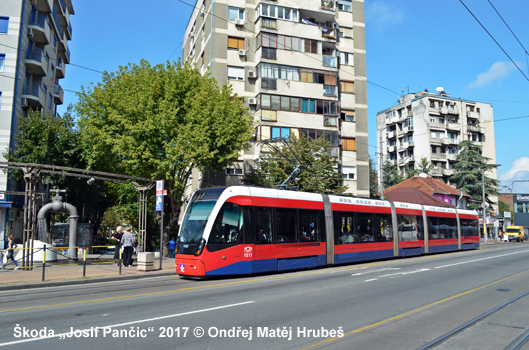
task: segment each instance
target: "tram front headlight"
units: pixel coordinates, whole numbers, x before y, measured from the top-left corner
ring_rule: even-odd
[[[198,246],[196,251],[194,255],[197,256],[201,255],[202,252],[205,246],[206,242],[204,238],[201,238],[201,239]]]

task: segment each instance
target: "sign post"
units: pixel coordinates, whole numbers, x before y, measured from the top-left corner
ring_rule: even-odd
[[[163,246],[163,230],[164,214],[163,207],[164,201],[163,197],[164,193],[164,180],[159,180],[157,181],[156,182],[156,211],[162,212],[161,213],[160,236],[160,265],[159,269],[162,270],[162,266]]]

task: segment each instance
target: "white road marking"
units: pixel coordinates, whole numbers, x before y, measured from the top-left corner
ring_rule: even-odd
[[[163,316],[141,320],[134,321],[106,326],[98,326],[94,329],[100,329],[121,327],[126,326],[143,323],[155,321],[194,314],[222,309],[254,303],[256,301],[248,301],[245,302],[227,305],[205,309]],[[51,336],[47,336],[36,338],[31,338],[15,341],[3,343],[0,343],[0,347],[31,342],[48,339],[67,336],[71,332],[64,332],[66,333],[55,334]],[[80,332],[86,331],[90,331],[91,327],[83,330],[80,330]]]
[[[384,268],[380,269],[370,270],[365,272],[361,272],[350,275],[352,276],[359,276],[376,273],[379,272],[390,270],[399,270],[402,268],[398,268],[388,267],[389,268]]]
[[[486,260],[502,257],[507,256],[514,255],[518,254],[525,253],[529,252],[529,250],[524,250],[526,251],[523,251],[512,253],[500,255],[484,258],[466,261],[457,263],[451,264],[435,267],[435,269],[438,269],[448,267],[455,266],[463,264],[469,263]]]

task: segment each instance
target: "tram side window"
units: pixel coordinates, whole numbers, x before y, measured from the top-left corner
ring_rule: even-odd
[[[375,220],[376,242],[393,242],[393,232],[391,216],[390,214],[375,214]]]
[[[399,241],[409,241],[422,240],[424,236],[423,233],[423,221],[422,216],[415,215],[411,215],[399,214],[397,217],[398,227]]]
[[[277,239],[277,243],[287,243],[298,242],[297,227],[297,213],[295,209],[276,208]]]
[[[335,240],[336,244],[351,244],[355,243],[354,236],[354,214],[345,212],[343,213],[335,213],[335,230],[338,235],[338,237],[335,236]]]
[[[239,205],[232,203],[225,203],[221,209],[214,223],[208,243],[209,244],[216,244],[233,245],[238,243],[242,243],[242,235],[243,213]]]
[[[356,232],[356,237],[357,237],[356,241],[359,243],[364,243],[375,242],[375,235],[373,226],[374,222],[374,215],[371,213],[357,213]]]
[[[263,207],[255,207],[255,217],[256,227],[255,244],[270,244],[272,241],[272,209]]]
[[[314,210],[300,210],[299,212],[300,222],[301,242],[315,242],[320,241],[320,222],[319,218],[318,211]]]
[[[477,220],[467,219],[461,219],[461,232],[462,236],[479,236],[478,227],[478,222]]]

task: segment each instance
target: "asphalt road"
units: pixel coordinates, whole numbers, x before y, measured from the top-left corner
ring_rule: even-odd
[[[486,247],[480,250],[286,273],[239,278],[199,281],[182,279],[177,276],[73,286],[35,289],[12,292],[0,292],[0,346],[24,349],[51,349],[73,347],[77,349],[109,348],[146,349],[230,349],[246,347],[256,349],[298,349],[302,348],[357,349],[418,349],[440,336],[501,304],[529,291],[529,243],[513,243]],[[529,327],[529,297],[524,297],[512,306],[502,310],[488,327],[471,328],[439,347],[446,349],[491,349],[504,348],[514,335]],[[495,327],[502,318],[512,324]]]

